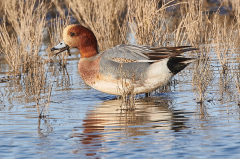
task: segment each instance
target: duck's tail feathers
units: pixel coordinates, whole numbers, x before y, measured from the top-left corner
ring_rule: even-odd
[[[182,58],[184,59],[180,62],[179,63],[189,64],[197,60],[197,58]]]
[[[189,64],[192,62],[193,62],[198,59],[194,58],[192,58],[180,57],[176,56],[178,57],[170,57],[167,63],[168,69],[174,74],[176,74],[182,70]]]
[[[181,58],[181,54],[183,54],[185,52],[189,51],[198,50],[198,48],[195,48],[191,46],[180,46],[176,47],[153,47],[149,48],[150,51],[142,54],[146,55],[149,59],[150,60],[159,60],[171,57],[176,57],[180,56]]]

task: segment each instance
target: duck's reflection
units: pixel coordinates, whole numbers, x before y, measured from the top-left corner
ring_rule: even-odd
[[[172,101],[162,98],[146,98],[141,100],[137,100],[135,104],[136,109],[133,111],[122,111],[118,110],[121,104],[122,100],[111,100],[101,103],[101,105],[94,110],[92,110],[87,114],[83,124],[79,127],[75,127],[72,137],[78,137],[81,142],[80,146],[72,153],[84,153],[88,156],[96,155],[97,151],[106,151],[105,147],[103,146],[105,142],[111,143],[117,142],[122,139],[126,139],[133,136],[143,136],[155,133],[160,133],[165,134],[167,130],[175,132],[186,128],[185,123],[187,119],[183,116],[184,112],[179,110],[174,110],[172,107]]]

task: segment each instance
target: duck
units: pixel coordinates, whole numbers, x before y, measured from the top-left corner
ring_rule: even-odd
[[[59,50],[54,54],[56,55],[67,50],[70,56],[70,48],[78,48],[80,55],[80,59],[78,65],[78,72],[85,83],[91,87],[99,91],[110,94],[123,96],[124,95],[149,93],[165,85],[170,81],[172,77],[178,73],[191,63],[197,59],[195,58],[189,58],[182,55],[184,52],[198,50],[198,49],[191,46],[163,47],[156,47],[144,45],[139,45],[121,44],[101,52],[98,51],[98,47],[97,38],[91,30],[79,24],[72,24],[63,29],[63,40],[51,49],[51,51]]]

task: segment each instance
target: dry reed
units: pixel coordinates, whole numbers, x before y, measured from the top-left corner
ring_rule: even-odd
[[[240,5],[238,0],[223,0],[219,6],[225,8],[229,16],[221,16],[219,8],[212,13],[208,12],[212,4],[207,1],[200,1],[196,0],[186,1],[173,1],[166,3],[156,0],[127,0],[121,1],[101,0],[85,0],[81,1],[73,0],[63,0],[70,14],[79,21],[78,22],[92,30],[96,36],[98,41],[100,51],[122,43],[132,43],[156,46],[167,46],[190,45],[201,48],[185,56],[198,57],[198,61],[192,64],[175,77],[177,78],[188,78],[192,79],[192,87],[196,95],[197,102],[203,102],[208,99],[209,92],[219,89],[219,95],[215,98],[228,98],[224,95],[228,95],[230,100],[233,92],[236,100],[239,101],[240,86],[239,79],[239,68],[240,62],[238,53],[239,49],[240,35]],[[23,77],[27,95],[36,94],[36,101],[46,98],[38,97],[45,93],[50,92],[52,86],[47,79],[46,73],[48,70],[42,61],[45,61],[39,53],[46,24],[45,18],[48,8],[44,1],[36,5],[35,1],[15,1],[6,0],[7,3],[0,2],[5,6],[4,13],[4,22],[0,25],[1,34],[0,38],[1,50],[11,67],[14,74],[20,74],[29,73]],[[52,0],[60,16],[50,22],[51,26],[49,28],[50,42],[46,52],[50,51],[50,47],[54,46],[61,41],[63,28],[70,23],[70,17],[65,17],[65,9],[57,0]],[[63,54],[60,59],[62,66],[66,66],[66,54]],[[12,28],[13,32],[9,34],[9,27],[5,26],[7,21]],[[38,86],[35,91],[31,86]],[[37,75],[41,78],[36,79]],[[167,91],[171,90],[167,87]],[[172,9],[172,12],[167,11]],[[191,77],[188,76],[191,72]],[[169,86],[173,85],[170,82]]]
[[[45,26],[46,13],[45,11],[47,6],[43,3],[38,3],[38,7],[35,9],[35,1],[19,1],[15,0],[13,1],[7,0],[9,1],[5,1],[5,20],[0,27],[2,34],[0,38],[2,50],[1,52],[4,54],[6,59],[11,67],[13,72],[17,74],[21,73],[21,68],[25,73],[31,65],[37,61],[39,56],[40,48],[42,44],[43,35],[44,35],[43,29]],[[13,29],[14,33],[9,34],[6,24],[7,22],[10,23]]]
[[[84,0],[80,1],[76,0],[66,0],[67,5],[71,11],[73,16],[77,19],[79,23],[91,29],[94,33],[98,41],[100,51],[116,45],[121,43],[125,41],[126,43],[126,36],[119,36],[122,34],[120,31],[121,26],[122,28],[123,21],[125,18],[127,10],[126,0],[119,1],[105,0],[104,1],[100,0]]]
[[[52,87],[51,80],[48,80],[47,69],[40,51],[44,34],[44,30],[46,23],[46,11],[48,7],[44,2],[30,1],[7,0],[5,1],[4,20],[0,27],[1,33],[0,39],[1,47],[1,51],[8,63],[11,68],[12,74],[12,80],[8,83],[10,84],[10,88],[8,92],[10,96],[18,98],[20,95],[21,99],[27,100],[24,102],[35,102],[37,106],[39,116],[43,115],[42,111],[45,107],[46,103],[48,103],[50,94]],[[13,31],[11,34],[8,30],[7,22],[13,29]],[[42,104],[42,108],[38,107]]]
[[[65,15],[61,15],[65,18],[57,17],[51,21],[48,31],[49,38],[50,40],[48,44],[48,49],[47,47],[46,52],[49,52],[48,57],[56,56],[54,54],[50,53],[51,52],[50,50],[52,47],[57,45],[63,39],[62,36],[63,31],[66,26],[70,24],[70,17],[65,17]],[[57,60],[61,66],[65,67],[67,63],[68,52],[67,54],[66,50],[64,53],[59,54],[55,57],[57,57],[56,61]]]

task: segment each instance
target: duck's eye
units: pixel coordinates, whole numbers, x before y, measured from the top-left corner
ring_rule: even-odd
[[[72,32],[70,34],[71,37],[75,36],[75,34],[76,33]]]

